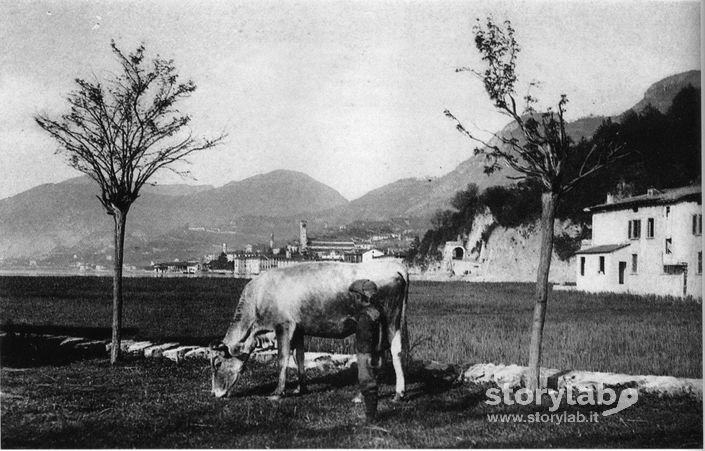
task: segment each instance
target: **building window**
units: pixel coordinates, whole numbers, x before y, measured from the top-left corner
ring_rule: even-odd
[[[654,238],[654,218],[648,218],[647,223],[647,238]]]
[[[586,261],[585,257],[581,257],[580,260],[580,275],[583,276],[585,275],[585,265]]]
[[[639,220],[630,220],[629,222],[628,233],[629,239],[639,239],[641,234],[641,221]]]
[[[638,270],[638,255],[636,254],[632,254],[632,261],[631,259],[632,267],[632,273],[636,274]]]
[[[697,257],[697,274],[702,274],[702,252],[698,252]]]
[[[702,214],[696,214],[692,216],[692,231],[694,235],[698,236],[702,234]]]
[[[665,241],[665,253],[668,254],[672,254],[672,238],[667,238]]]
[[[674,275],[678,275],[683,274],[685,270],[685,266],[683,265],[678,264],[674,265],[664,265],[664,272],[665,274]]]
[[[667,206],[665,210],[666,218],[668,218],[670,213],[670,206]]]
[[[603,274],[605,273],[605,258],[604,256],[600,256],[599,259],[599,269],[598,273]]]

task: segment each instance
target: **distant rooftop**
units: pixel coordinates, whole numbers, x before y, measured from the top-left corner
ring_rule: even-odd
[[[700,185],[691,186],[659,190],[655,189],[650,189],[645,194],[618,199],[608,194],[607,198],[607,202],[584,209],[590,212],[595,212],[611,210],[617,210],[640,206],[672,204],[683,201],[694,201],[701,202],[701,192],[702,190]]]
[[[309,241],[309,246],[326,245],[354,245],[354,241],[350,239],[313,239]]]

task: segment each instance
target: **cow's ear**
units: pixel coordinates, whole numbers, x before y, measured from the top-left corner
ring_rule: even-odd
[[[245,352],[244,348],[246,347],[241,343],[238,344],[236,344],[233,348],[232,353],[228,353],[230,357],[234,357],[238,359],[243,361],[247,361],[249,357],[249,353]]]
[[[223,342],[215,341],[210,344],[210,349],[215,352],[219,353],[223,353],[224,357],[230,357],[230,353],[228,347]]]

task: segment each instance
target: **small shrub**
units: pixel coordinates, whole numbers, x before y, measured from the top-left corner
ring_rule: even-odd
[[[523,182],[506,187],[502,186],[496,186],[487,188],[480,197],[481,203],[488,207],[500,225],[507,228],[515,227],[533,222],[539,217],[541,210],[541,187],[536,183]]]
[[[579,236],[574,238],[566,234],[561,234],[554,237],[554,250],[559,259],[563,261],[567,261],[574,256],[576,252],[580,249],[581,245],[581,239]]]

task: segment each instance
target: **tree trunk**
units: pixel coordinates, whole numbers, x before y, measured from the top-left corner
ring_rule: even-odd
[[[540,257],[537,275],[536,292],[536,303],[534,309],[531,337],[527,387],[531,390],[535,390],[540,387],[540,373],[542,338],[546,312],[548,293],[548,283],[554,237],[554,225],[555,213],[558,199],[558,195],[550,192],[542,193],[541,240]]]
[[[115,228],[114,231],[114,264],[113,287],[113,306],[111,352],[110,360],[111,364],[115,364],[120,358],[120,350],[122,319],[122,308],[123,304],[122,291],[123,258],[124,250],[125,227],[127,212],[125,212],[115,209],[113,216]]]

